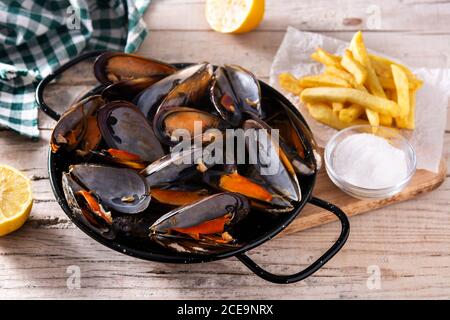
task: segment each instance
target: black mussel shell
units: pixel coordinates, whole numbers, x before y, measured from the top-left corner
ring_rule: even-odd
[[[69,152],[79,148],[84,151],[94,150],[97,147],[101,140],[100,134],[95,134],[95,132],[98,128],[96,118],[96,114],[99,108],[103,106],[105,102],[100,95],[95,95],[84,99],[76,103],[61,116],[52,133],[50,144],[51,146],[52,152],[57,152],[60,148]]]
[[[225,127],[222,119],[208,112],[197,109],[186,107],[168,107],[158,111],[153,122],[153,129],[160,142],[167,145],[174,145],[180,142],[180,137],[184,137],[187,135],[188,138],[192,139],[210,129],[221,129]],[[195,130],[195,125],[197,125],[199,130]],[[180,135],[174,134],[178,132]]]
[[[123,80],[118,82],[113,83],[108,86],[102,91],[101,95],[109,101],[120,100],[132,101],[139,93],[161,80],[164,76],[156,75],[156,76],[134,79]]]
[[[249,213],[249,204],[247,199],[242,195],[235,193],[218,193],[186,206],[175,209],[164,215],[155,222],[150,228],[150,238],[161,245],[175,251],[202,254],[206,254],[215,251],[221,251],[230,248],[238,247],[239,245],[235,238],[233,243],[221,243],[202,238],[197,240],[183,235],[176,235],[171,233],[172,230],[177,229],[194,227],[208,221],[222,217],[231,213],[231,221],[225,227],[224,231],[232,233],[233,227]]]
[[[164,77],[173,73],[177,70],[174,66],[154,59],[145,58],[140,56],[118,52],[107,52],[98,56],[94,64],[94,74],[99,82],[105,85],[109,85],[118,81],[142,78],[149,77],[160,76]]]
[[[190,66],[180,70],[164,78],[142,92],[137,96],[133,101],[136,105],[151,123],[153,122],[153,118],[160,104],[173,88],[179,84],[204,68],[204,64],[199,64]]]
[[[241,123],[242,119],[242,113],[240,105],[240,102],[235,95],[233,89],[229,80],[223,67],[218,67],[214,74],[214,78],[213,83],[210,90],[210,96],[211,100],[217,111],[222,117],[225,120],[233,126],[236,127]]]
[[[213,68],[211,64],[207,63],[202,63],[197,71],[179,83],[169,92],[160,105],[157,112],[164,108],[187,106],[194,106],[199,107],[211,84],[213,76]]]
[[[143,177],[135,171],[131,169],[89,164],[80,164],[70,166],[70,173],[83,188],[96,195],[108,209],[111,209],[121,213],[135,214],[143,211],[149,206],[150,200],[150,191]]]
[[[261,103],[261,91],[259,83],[257,79],[254,74],[247,70],[239,66],[235,65],[225,65],[225,70],[235,94],[235,96],[239,99],[241,106],[243,112],[250,114],[258,118],[262,118]]]
[[[250,157],[257,159],[256,163],[253,165],[262,180],[264,180],[269,187],[287,199],[297,202],[301,200],[301,192],[295,171],[291,163],[282,147],[272,135],[270,127],[261,120],[246,120],[243,124],[244,131],[250,130],[254,130],[254,134],[248,134],[250,139],[246,140],[247,149]]]
[[[194,146],[188,150],[178,152],[174,152],[166,155],[160,159],[151,163],[148,167],[141,171],[141,175],[144,176],[149,187],[159,186],[160,187],[169,185],[176,181],[180,182],[190,178],[200,173],[200,170],[198,162],[202,157],[202,148]]]
[[[243,119],[243,113],[247,114],[254,118],[262,118],[261,103],[261,90],[258,81],[254,75],[240,66],[230,65],[217,68],[214,75],[214,80],[210,92],[210,98],[217,111],[220,113],[224,120],[228,121],[232,126],[238,126]]]
[[[267,182],[260,178],[260,176],[253,166],[245,170],[244,176],[236,171],[238,170],[232,171],[226,169],[222,170],[208,170],[203,173],[203,181],[216,190],[223,192],[233,192],[241,194],[245,196],[249,199],[252,206],[263,211],[272,212],[287,212],[293,209],[292,204],[281,196],[268,185]]]
[[[114,239],[116,235],[115,230],[113,230],[112,226],[107,223],[102,219],[99,218],[87,208],[80,202],[80,197],[76,195],[80,191],[84,190],[72,177],[70,173],[64,172],[62,175],[62,184],[63,190],[67,203],[69,207],[79,220],[81,220],[85,225],[90,227],[93,231],[105,238],[110,239]]]
[[[98,114],[98,122],[103,137],[109,147],[125,151],[138,156],[143,160],[151,162],[160,158],[164,155],[164,151],[153,131],[146,119],[136,106],[129,102],[125,101],[113,101],[101,108]]]

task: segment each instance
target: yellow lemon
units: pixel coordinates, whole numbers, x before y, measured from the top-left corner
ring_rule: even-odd
[[[227,33],[242,33],[250,31],[256,28],[263,19],[265,7],[265,0],[207,0],[206,5],[206,18],[211,28],[218,32]]]
[[[21,172],[11,167],[4,165],[0,165],[0,236],[8,234],[18,229],[24,224],[28,217],[31,210],[33,201],[32,197],[30,180],[24,176]]]

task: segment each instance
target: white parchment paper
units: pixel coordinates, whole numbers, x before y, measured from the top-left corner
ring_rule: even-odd
[[[416,101],[416,128],[413,132],[404,130],[404,133],[415,148],[417,156],[417,168],[438,172],[442,154],[447,115],[448,100],[450,89],[450,69],[410,68],[420,79],[424,80],[424,86],[417,92]],[[300,31],[294,28],[289,27],[282,43],[274,59],[270,73],[270,84],[285,94],[300,110],[310,126],[319,146],[324,147],[336,130],[322,124],[310,117],[304,106],[297,97],[283,90],[278,83],[278,75],[283,72],[289,72],[298,77],[322,72],[323,66],[309,58],[318,46],[332,53],[340,54],[350,45],[346,42],[319,34]],[[395,58],[387,57],[395,61]],[[380,55],[387,56],[381,53]]]

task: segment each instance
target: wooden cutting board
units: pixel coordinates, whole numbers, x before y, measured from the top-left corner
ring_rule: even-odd
[[[410,183],[402,192],[388,199],[380,200],[361,200],[352,197],[343,192],[331,182],[324,167],[319,172],[314,190],[313,195],[334,204],[343,210],[349,216],[360,214],[395,203],[413,198],[420,194],[432,191],[441,185],[445,181],[447,171],[445,158],[442,158],[438,174],[423,170],[417,170]],[[297,232],[336,220],[336,216],[325,210],[312,205],[308,204],[303,210],[300,216],[295,220],[285,229],[281,235]]]

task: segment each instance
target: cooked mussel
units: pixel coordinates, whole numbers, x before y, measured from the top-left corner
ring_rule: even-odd
[[[120,213],[135,214],[144,211],[148,206],[150,202],[150,194],[149,189],[143,177],[139,175],[136,171],[130,169],[90,164],[80,164],[70,166],[69,171],[70,176],[85,190],[100,201],[103,206],[108,210],[113,210]]]
[[[203,181],[213,188],[225,192],[233,192],[241,194],[247,197],[250,201],[251,206],[264,211],[276,213],[281,212],[287,212],[293,209],[291,202],[286,199],[271,188],[267,183],[261,179],[257,180],[257,174],[251,172],[251,170],[247,170],[246,174],[250,175],[253,178],[246,177],[238,172],[237,168],[233,169],[217,170],[208,170],[203,175]]]
[[[212,102],[216,109],[224,119],[234,126],[238,126],[243,119],[243,114],[247,114],[253,117],[261,118],[261,93],[259,83],[253,74],[241,67],[232,65],[225,65],[227,66],[217,68],[214,74],[214,80],[210,92],[210,97]]]
[[[173,145],[178,143],[181,138],[186,136],[192,138],[203,134],[206,130],[214,128],[217,129],[222,129],[224,126],[222,119],[208,112],[197,109],[186,107],[172,107],[170,108],[164,108],[157,113],[154,119],[153,126],[154,131],[161,143],[168,145]]]
[[[233,227],[249,213],[249,204],[246,198],[240,194],[232,193],[218,193],[186,206],[175,209],[164,215],[155,222],[150,228],[150,238],[161,245],[169,249],[184,253],[206,254],[210,253],[238,247],[240,244],[233,233]]]
[[[101,108],[98,114],[98,121],[101,133],[108,146],[113,149],[118,149],[139,157],[143,161],[151,162],[160,158],[164,155],[164,151],[161,146],[152,129],[143,115],[132,103],[124,101],[112,101]]]
[[[157,60],[146,58],[140,56],[118,52],[107,52],[99,55],[94,64],[94,73],[98,81],[103,84],[106,85],[124,80],[144,78],[152,78],[156,76],[164,77],[173,73],[177,70],[174,66]]]
[[[298,137],[301,137],[302,144],[312,151],[308,155],[304,150],[305,158],[309,158],[310,162],[312,162],[314,167],[315,171],[319,171],[322,166],[322,157],[317,143],[313,136],[311,131],[305,121],[300,119],[299,117],[295,115],[293,111],[285,107],[286,112],[292,122],[293,127],[297,129]]]
[[[91,150],[93,150],[97,147],[101,140],[101,136],[97,121],[97,113],[99,108],[103,106],[105,102],[102,97],[98,95],[94,95],[76,103],[67,111],[63,114],[57,123],[52,133],[50,144],[52,152],[56,152],[61,149],[69,152],[77,149],[79,154],[84,155]]]
[[[201,147],[193,146],[190,149],[177,152],[170,153],[158,160],[153,162],[140,173],[144,176],[149,187],[153,188],[155,186],[160,187],[169,185],[176,181],[181,182],[194,176],[199,174],[208,168],[206,164],[202,162],[203,156],[203,151]]]
[[[62,176],[62,185],[64,194],[67,202],[72,211],[85,225],[90,226],[92,230],[106,238],[111,239],[115,238],[115,233],[112,227],[112,219],[111,212],[105,209],[98,198],[85,189],[77,182],[73,178],[70,173],[64,172]]]
[[[315,173],[315,166],[313,162],[308,159],[305,155],[305,148],[298,132],[297,128],[294,127],[289,119],[277,120],[279,119],[274,119],[270,121],[270,126],[275,129],[279,130],[279,143],[282,149],[284,150],[287,157],[298,174],[307,176],[311,175]]]
[[[188,205],[195,202],[205,198],[210,195],[208,191],[204,188],[185,184],[177,185],[176,184],[161,188],[154,187],[151,191],[152,201],[156,201],[161,204],[175,207]]]
[[[160,104],[173,88],[184,81],[205,68],[204,64],[197,64],[185,68],[178,71],[164,78],[143,91],[133,100],[136,105],[146,117],[151,124],[155,114]]]
[[[141,92],[163,78],[163,76],[158,75],[156,76],[143,78],[122,80],[118,82],[113,83],[109,85],[102,91],[101,96],[110,101],[119,100],[124,100],[131,101]]]
[[[107,163],[121,166],[137,170],[142,170],[149,165],[149,161],[142,160],[140,156],[122,150],[110,148],[109,149],[105,149],[97,151],[90,151],[102,163]]]
[[[274,190],[278,194],[291,201],[297,202],[301,200],[301,192],[297,177],[293,166],[287,156],[285,151],[280,143],[279,137],[274,137],[272,131],[269,126],[260,120],[246,120],[243,124],[243,128],[249,138],[246,142],[247,148],[249,155],[249,160],[253,166],[254,170],[253,175],[253,179],[265,181],[270,188]],[[251,129],[250,133],[246,132]]]
[[[184,106],[191,106],[200,107],[202,101],[211,85],[213,74],[213,68],[211,64],[207,63],[203,63],[198,67],[197,71],[179,83],[169,92],[160,105],[157,112],[165,108]]]
[[[264,101],[264,109],[270,111],[266,113],[267,118],[264,120],[271,128],[279,130],[280,140],[280,144],[282,144],[288,158],[289,158],[297,173],[301,175],[312,175],[320,168],[321,158],[318,148],[305,122],[300,119],[298,115],[291,111],[288,107],[281,103],[283,108],[273,108],[275,101]],[[306,152],[306,150],[312,150],[312,152]]]

